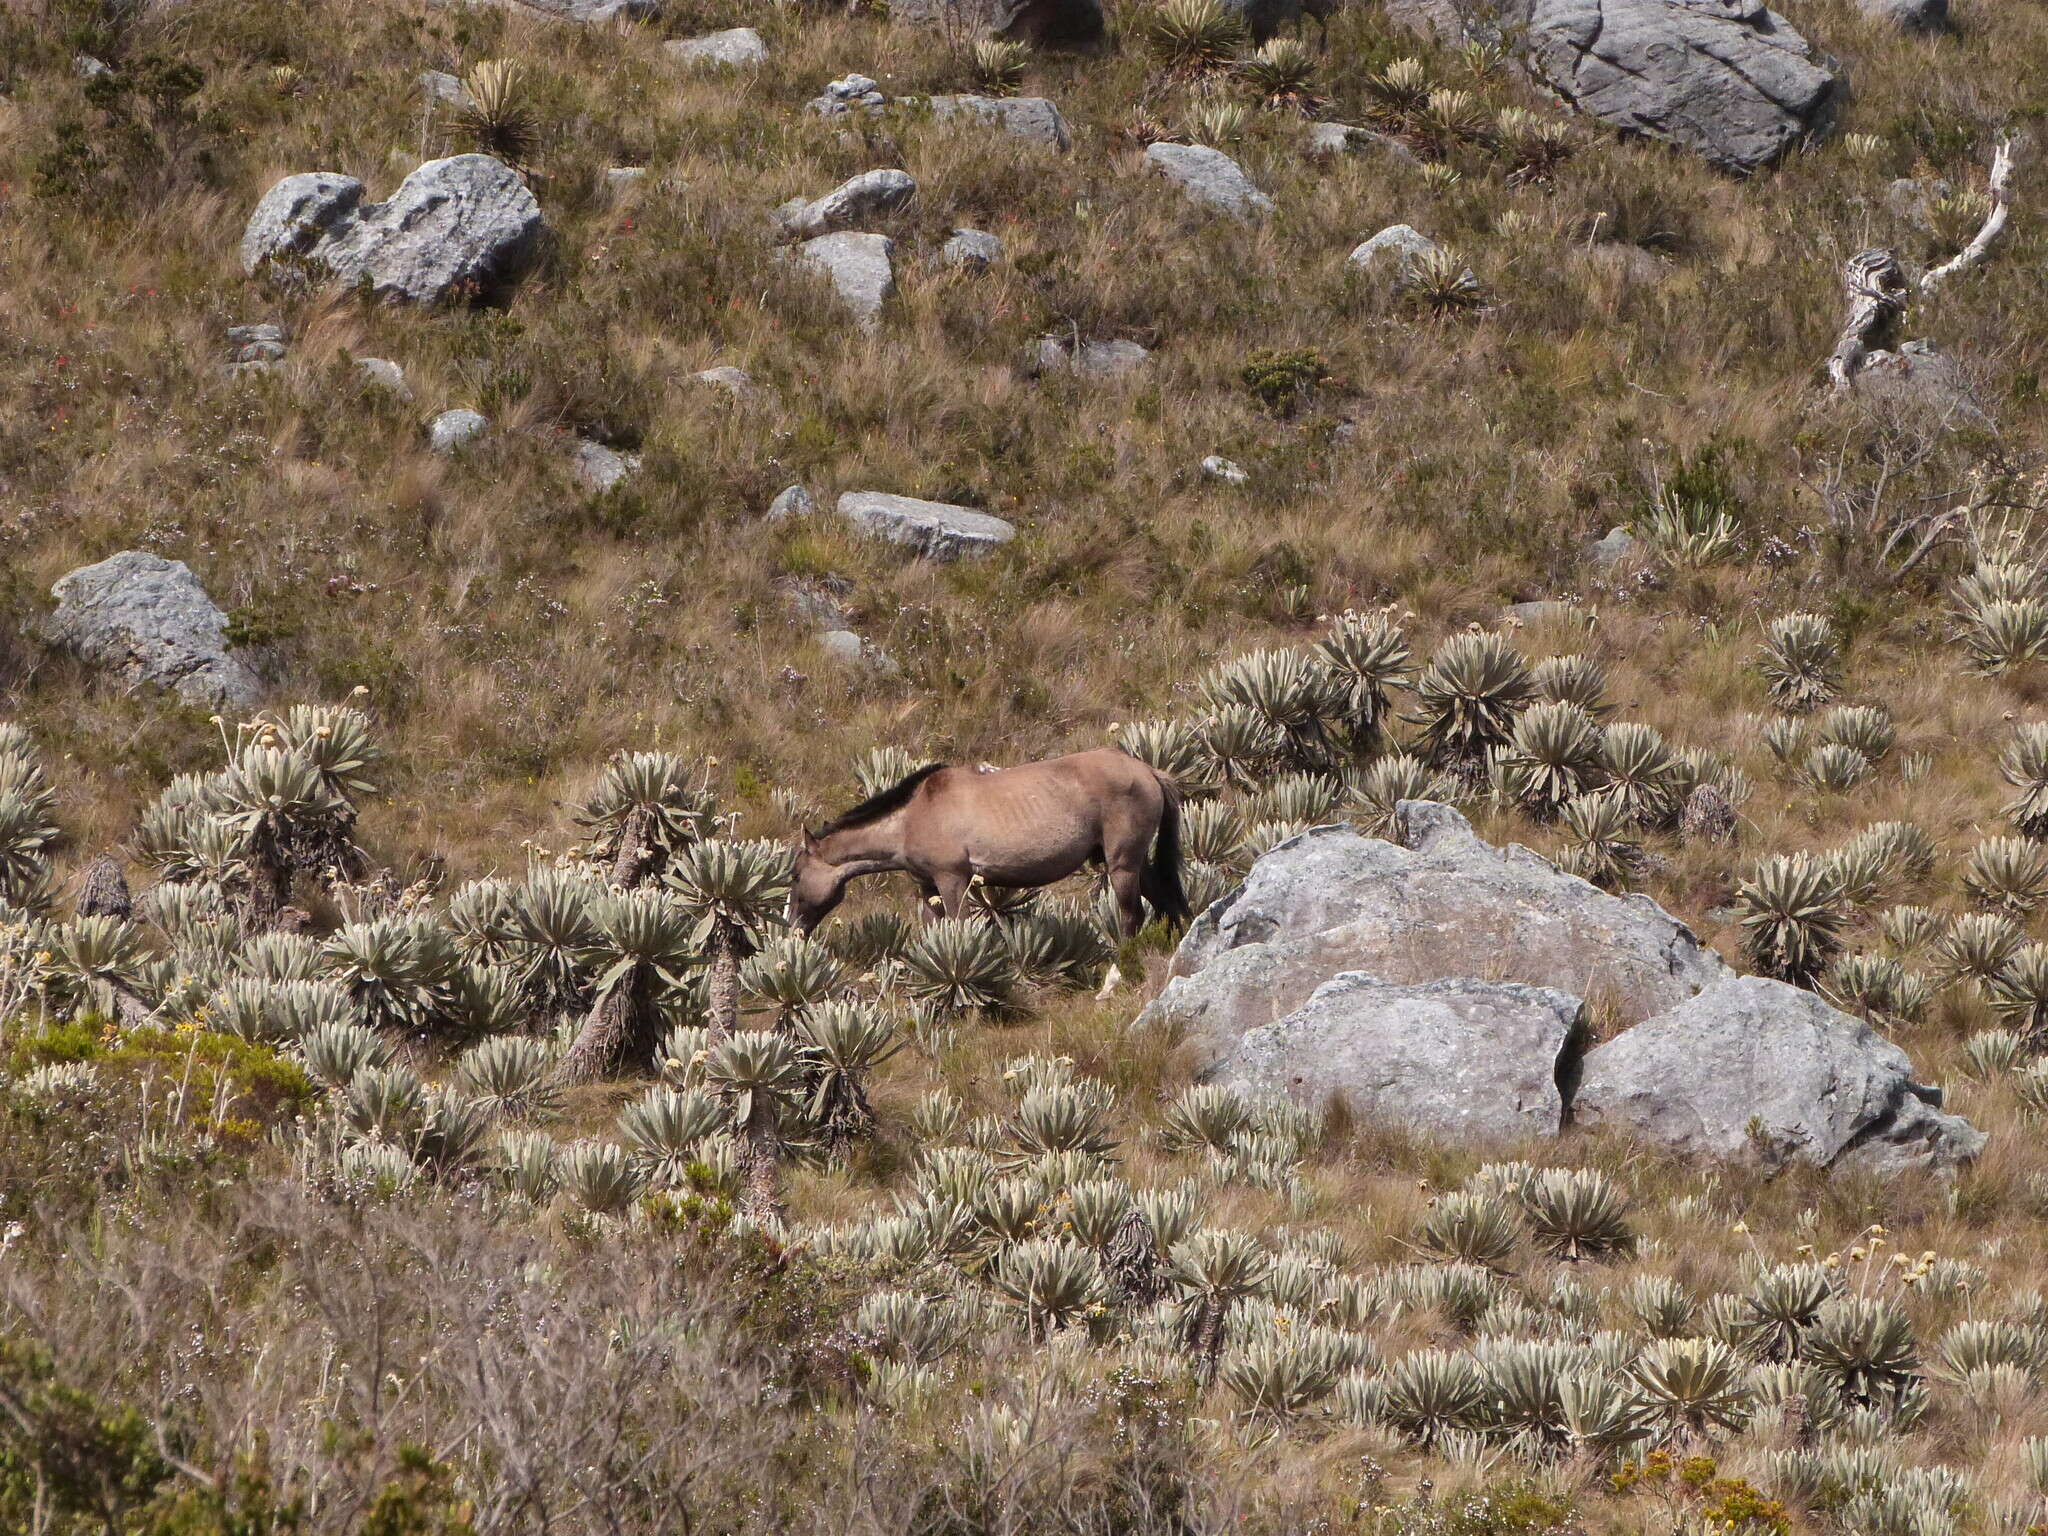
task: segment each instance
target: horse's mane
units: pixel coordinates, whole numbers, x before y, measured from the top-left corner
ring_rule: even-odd
[[[872,823],[901,808],[928,778],[948,766],[944,761],[924,765],[895,784],[870,797],[834,819],[811,835],[819,837]]]

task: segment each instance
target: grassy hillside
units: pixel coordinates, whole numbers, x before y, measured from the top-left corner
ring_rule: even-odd
[[[853,12],[672,3],[659,23],[572,28],[509,7],[194,0],[19,10],[0,25],[0,702],[55,795],[48,913],[8,912],[0,1029],[0,1525],[32,1531],[1401,1531],[1510,1536],[1552,1529],[2018,1535],[2048,1520],[2039,1071],[2048,951],[1993,956],[1981,985],[1932,935],[1965,911],[2005,908],[2007,948],[2041,937],[2039,847],[1979,848],[2043,826],[2007,806],[2048,774],[2007,751],[2041,709],[2043,222],[2024,161],[2010,231],[1989,262],[1914,307],[1904,328],[1962,361],[1986,414],[1933,413],[1826,390],[1846,257],[1885,244],[1917,271],[1970,239],[1994,145],[2039,115],[2048,12],[1958,0],[1953,36],[1904,38],[1843,0],[1803,0],[1788,18],[1841,62],[1853,89],[1830,139],[1747,181],[1565,117],[1492,54],[1419,42],[1363,3],[1339,14],[1306,82],[1263,100],[1236,68],[1173,68],[1128,0],[1100,51],[1027,54],[1016,88],[1056,100],[1075,134],[1067,155],[910,108],[825,121],[802,103],[855,70],[895,97],[980,89],[967,43]],[[1225,795],[1238,832],[1202,854],[1213,889],[1328,799],[1364,820],[1371,759],[1425,743],[1417,673],[1449,638],[1498,625],[1523,658],[1597,662],[1605,721],[1649,724],[1740,812],[1732,843],[1629,828],[1643,853],[1597,873],[1655,896],[1746,969],[1737,887],[1775,855],[1829,854],[1841,947],[1879,966],[1807,979],[1880,1022],[1992,1142],[1953,1182],[1688,1166],[1591,1135],[1519,1150],[1430,1145],[1371,1123],[1273,1112],[1202,1140],[1184,1052],[1128,1023],[1164,974],[1166,934],[1124,947],[1122,994],[1027,985],[1003,1008],[935,1007],[861,914],[910,912],[908,887],[878,886],[838,929],[833,987],[908,1043],[871,1071],[872,1133],[784,1169],[788,1226],[742,1220],[733,1139],[717,1135],[608,1204],[594,1149],[563,1196],[552,1142],[612,1144],[639,1081],[509,1106],[467,1152],[420,1172],[306,1053],[222,1032],[220,993],[253,952],[154,916],[131,930],[147,1023],[125,1029],[66,920],[87,862],[113,848],[139,894],[164,873],[137,821],[175,775],[217,771],[237,723],[114,685],[41,637],[55,578],[130,547],[186,561],[280,678],[278,702],[357,703],[380,751],[350,833],[431,929],[475,878],[582,870],[594,829],[574,819],[616,751],[675,753],[740,838],[778,838],[858,798],[869,753],[1009,764],[1212,717],[1218,664],[1323,640],[1335,615],[1387,612],[1414,656],[1384,734],[1256,762]],[[235,251],[250,209],[284,174],[344,171],[382,198],[422,161],[472,147],[469,127],[416,77],[514,60],[534,130],[521,159],[550,229],[540,261],[504,308],[419,310],[242,274]],[[1074,1236],[1136,1189],[1154,1220],[1258,1239],[1215,1382],[1202,1379],[1198,1289],[1160,1311],[1018,1299],[1015,1248]],[[917,197],[871,227],[895,239],[898,292],[870,334],[772,243],[768,211],[876,166],[910,171]],[[855,536],[829,509],[842,490],[898,491],[996,512],[1021,535],[989,560],[941,567]],[[375,1015],[437,1106],[474,1103],[461,1009],[538,1039],[575,1009],[463,998],[451,968],[428,1003]],[[1494,1158],[1597,1170],[1634,1203],[1611,1252],[1561,1258]],[[1256,223],[1204,215],[1142,160],[1159,136],[1219,138],[1278,207]],[[1014,1176],[1016,1212],[945,1247],[888,1219],[947,1186],[981,1152]],[[1511,1369],[1630,1395],[1628,1434],[1516,1420],[1496,1399]],[[1813,613],[1839,651],[1820,710],[1793,716],[1758,660],[1773,620]],[[1432,292],[1346,267],[1355,244],[1398,222],[1455,248],[1477,293]],[[1584,862],[1581,831],[1481,772],[1447,785],[1486,834]],[[793,583],[828,584],[900,672],[858,674],[822,651],[790,599]],[[1144,344],[1147,367],[1113,382],[1021,367],[1043,335]],[[757,72],[689,72],[662,43],[745,23],[771,51]],[[1046,1160],[1023,1104],[1031,1089],[1082,1104],[1088,1147]],[[1717,1340],[1734,1378],[1676,1386],[1653,1370],[1665,1337]],[[1310,159],[1307,118],[1377,126],[1410,150]],[[626,486],[593,495],[570,472],[578,437],[643,456]],[[230,377],[228,326],[282,325],[282,369]],[[296,894],[323,940],[374,898],[302,879]],[[999,234],[1007,258],[979,276],[937,260],[956,227]],[[425,422],[461,405],[494,430],[458,457],[429,451]],[[1502,1246],[1447,1232],[1445,1198],[1472,1179]],[[1770,1333],[1772,1299],[1814,1284],[1835,1299]],[[738,365],[770,393],[741,404],[690,376]],[[409,402],[363,383],[354,357],[400,362]],[[774,525],[763,509],[799,481],[824,510]],[[1308,1356],[1330,1368],[1306,1402],[1271,1397]],[[1387,74],[1403,58],[1440,94],[1404,107]],[[564,995],[587,1008],[600,967],[579,950]],[[1605,566],[1588,545],[1634,527],[1639,554]],[[664,1021],[699,1018],[695,957]],[[1921,219],[1888,186],[1947,183]],[[1903,1346],[1827,1340],[1898,1319]],[[1569,1345],[1506,1364],[1498,1339]],[[1984,588],[2021,599],[1996,638]],[[1212,453],[1250,472],[1239,486],[1200,473]],[[1191,745],[1190,786],[1227,775]],[[1854,733],[1859,761],[1813,752]]]

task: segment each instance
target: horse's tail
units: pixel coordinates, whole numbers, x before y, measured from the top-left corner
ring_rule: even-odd
[[[1173,780],[1160,773],[1158,780],[1162,794],[1162,808],[1152,855],[1141,877],[1141,895],[1172,926],[1184,926],[1194,917],[1182,883],[1181,794]]]

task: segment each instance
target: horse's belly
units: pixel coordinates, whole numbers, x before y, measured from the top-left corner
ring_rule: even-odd
[[[1054,852],[1025,852],[1010,850],[970,850],[970,868],[992,886],[1035,887],[1053,883],[1071,874],[1087,860],[1089,850],[1074,851],[1064,849]]]

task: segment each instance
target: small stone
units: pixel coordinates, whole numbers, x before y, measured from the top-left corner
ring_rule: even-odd
[[[1004,245],[1000,237],[981,231],[963,228],[957,229],[941,249],[940,258],[945,265],[980,271],[1003,259]]]
[[[458,77],[444,72],[428,70],[421,73],[418,78],[424,93],[432,100],[460,109],[467,109],[474,106],[474,99]]]
[[[902,208],[916,194],[917,182],[901,169],[878,169],[853,177],[829,193],[790,212],[788,203],[778,209],[775,217],[786,233],[802,239],[849,229]]]
[[[1001,518],[959,506],[881,492],[847,492],[838,499],[837,513],[864,533],[909,547],[925,558],[941,562],[989,554],[1015,537],[1015,527]]]
[[[91,55],[80,53],[73,58],[73,71],[75,76],[81,80],[92,81],[109,77],[115,72],[105,62]]]
[[[854,74],[829,83],[823,94],[808,104],[807,110],[820,116],[835,117],[857,110],[873,115],[881,112],[887,103],[887,97],[879,90],[875,81],[863,75]]]
[[[792,611],[801,622],[820,630],[848,630],[851,624],[851,617],[840,601],[840,596],[852,586],[845,578],[829,576],[821,580],[787,578],[779,583]]]
[[[1308,125],[1303,142],[1303,151],[1310,159],[1327,160],[1362,153],[1375,153],[1389,160],[1410,165],[1419,163],[1412,151],[1395,139],[1363,128],[1333,122],[1316,122]]]
[[[1410,271],[1417,259],[1434,253],[1441,249],[1438,243],[1406,224],[1396,224],[1382,230],[1355,248],[1348,257],[1348,264],[1355,269],[1370,271],[1386,266],[1393,266],[1398,274],[1404,276]]]
[[[280,326],[268,323],[228,327],[227,337],[233,352],[233,361],[238,364],[269,364],[281,361],[286,355],[284,332]]]
[[[817,642],[822,650],[843,663],[861,668],[877,675],[896,675],[900,670],[899,665],[887,651],[867,641],[853,631],[840,628],[824,630],[817,635]]]
[[[1202,459],[1200,467],[1205,476],[1232,484],[1242,485],[1250,481],[1249,473],[1237,464],[1221,456],[1212,455]]]
[[[1000,127],[1012,135],[1062,151],[1071,148],[1071,137],[1066,123],[1053,101],[1040,97],[992,97],[964,95],[932,97],[929,104],[934,117],[941,119],[969,116]]]
[[[606,190],[611,196],[617,196],[634,188],[646,180],[648,173],[645,167],[613,167],[604,171]]]
[[[736,27],[691,38],[671,41],[664,47],[678,62],[695,67],[732,68],[760,65],[768,60],[768,50],[759,32],[749,27]]]
[[[695,372],[691,377],[694,382],[719,390],[736,403],[747,405],[773,405],[777,403],[774,392],[756,382],[746,371],[734,366],[721,366]]]
[[[1192,199],[1222,213],[1243,217],[1259,216],[1274,209],[1273,199],[1256,187],[1235,160],[1220,151],[1208,146],[1156,143],[1148,147],[1144,155],[1149,165],[1181,186]]]
[[[1595,565],[1605,569],[1614,567],[1635,554],[1638,549],[1638,541],[1628,528],[1618,526],[1610,529],[1606,535],[1588,545],[1588,556]]]
[[[591,440],[580,440],[575,450],[572,471],[579,484],[592,492],[603,493],[621,484],[639,469],[641,461],[639,454],[622,453]]]
[[[430,449],[437,454],[448,455],[485,434],[489,427],[488,419],[480,413],[466,408],[457,408],[439,413],[428,428]]]
[[[1045,337],[1036,342],[1032,359],[1038,371],[1070,372],[1079,377],[1098,380],[1112,379],[1134,372],[1149,362],[1150,354],[1146,348],[1129,340],[1087,341],[1074,346],[1067,338]]]
[[[886,237],[871,233],[839,232],[808,240],[796,249],[799,261],[826,273],[844,303],[864,329],[878,324],[880,312],[894,291],[892,255],[895,243]]]
[[[782,491],[771,501],[764,515],[769,522],[781,522],[791,519],[808,517],[816,513],[816,502],[809,490],[801,484],[793,484]]]
[[[395,362],[387,359],[370,357],[355,359],[355,365],[365,384],[388,392],[401,401],[409,401],[413,396],[401,366]]]
[[[1576,610],[1570,604],[1554,600],[1533,600],[1507,605],[1503,611],[1503,618],[1515,624],[1525,626],[1542,622],[1561,621],[1570,618]]]

